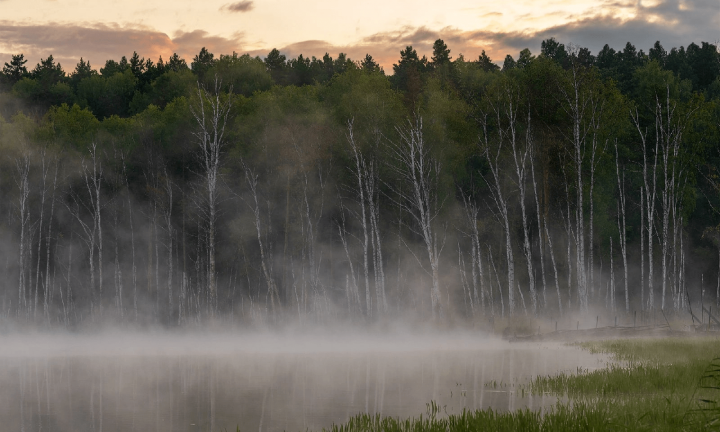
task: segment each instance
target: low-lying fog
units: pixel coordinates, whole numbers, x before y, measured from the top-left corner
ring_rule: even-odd
[[[360,412],[406,417],[424,414],[428,402],[435,401],[452,414],[467,408],[513,409],[526,406],[537,409],[553,404],[555,397],[518,395],[517,384],[527,383],[532,376],[602,367],[606,359],[574,348],[555,344],[519,344],[467,332],[421,334],[395,331],[384,334],[318,332],[314,334],[274,333],[218,334],[210,333],[134,333],[108,332],[92,335],[36,335],[0,336],[0,414],[4,430],[43,431],[211,431],[234,430],[237,425],[242,431],[319,429],[343,421]],[[498,386],[484,385],[496,381]]]

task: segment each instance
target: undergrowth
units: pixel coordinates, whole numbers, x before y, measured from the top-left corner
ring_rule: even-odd
[[[365,414],[359,414],[341,425],[334,425],[327,431],[338,432],[384,432],[515,431],[671,431],[720,430],[720,359],[720,338],[702,338],[634,339],[580,343],[580,347],[594,353],[610,353],[616,362],[602,369],[571,374],[561,373],[554,376],[535,377],[524,389],[534,394],[551,394],[566,398],[567,402],[560,402],[543,413],[526,409],[509,412],[496,411],[491,408],[441,416],[434,403],[428,404],[427,414],[416,418],[404,419]]]

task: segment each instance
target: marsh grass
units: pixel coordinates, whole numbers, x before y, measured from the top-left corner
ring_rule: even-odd
[[[452,415],[442,415],[435,404],[428,404],[428,413],[417,418],[401,419],[361,414],[354,417],[342,425],[334,425],[328,430],[333,432],[410,431],[606,431],[639,431],[720,430],[720,339],[713,337],[701,338],[633,339],[581,343],[576,345],[591,352],[611,354],[615,361],[604,368],[593,371],[580,370],[575,374],[560,373],[554,376],[537,377],[523,388],[534,394],[552,394],[566,399],[543,413],[526,409],[509,412],[501,412],[490,409],[464,412]]]

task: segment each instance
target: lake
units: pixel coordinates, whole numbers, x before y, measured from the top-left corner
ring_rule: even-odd
[[[477,408],[508,410],[526,407],[540,410],[555,403],[556,397],[524,394],[517,388],[535,376],[603,367],[609,359],[571,347],[550,343],[511,343],[480,334],[431,332],[427,334],[392,332],[383,335],[351,332],[300,334],[293,333],[187,334],[157,332],[141,333],[106,332],[94,335],[32,335],[0,336],[0,414],[4,431],[235,431],[236,425],[243,431],[320,430],[360,412],[405,417],[423,415],[430,401],[434,401],[449,414]]]

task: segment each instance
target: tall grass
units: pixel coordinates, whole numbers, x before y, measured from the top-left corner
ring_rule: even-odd
[[[435,404],[429,404],[427,414],[416,418],[404,419],[359,414],[342,425],[334,425],[328,430],[334,432],[364,432],[385,431],[389,432],[480,431],[669,431],[720,430],[720,358],[720,338],[684,338],[600,341],[577,344],[583,348],[595,353],[610,353],[617,362],[591,372],[579,370],[577,374],[560,373],[554,376],[535,377],[525,388],[533,394],[547,393],[568,398],[542,414],[538,411],[523,409],[511,412],[500,412],[489,409],[463,412],[455,415],[439,416]]]

